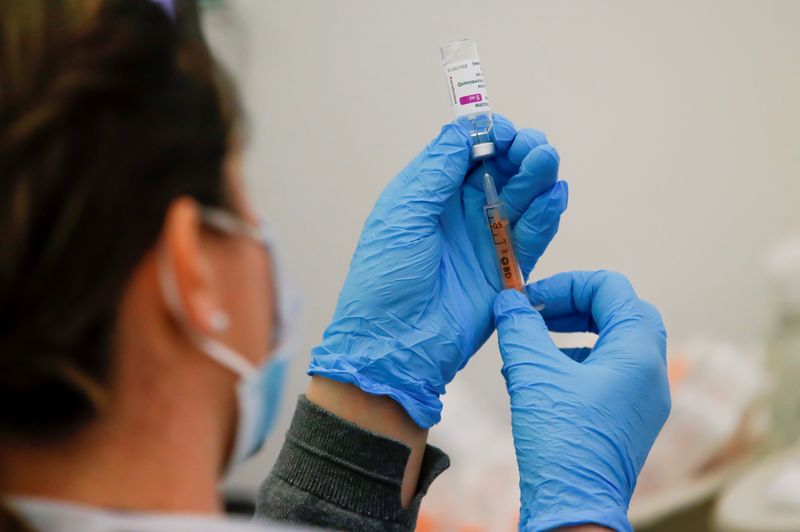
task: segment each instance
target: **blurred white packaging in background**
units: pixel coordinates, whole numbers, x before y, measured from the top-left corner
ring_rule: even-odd
[[[493,407],[478,394],[466,379],[456,379],[448,386],[444,401],[443,415],[446,421],[431,431],[431,444],[439,446],[450,455],[452,466],[432,486],[423,503],[417,528],[417,532],[517,531],[519,504],[518,474],[511,430],[506,413],[493,412]]]
[[[767,366],[772,377],[774,385],[770,403],[770,445],[774,450],[796,443],[800,437],[800,236],[782,241],[773,249],[768,258],[766,268],[774,312],[774,324],[771,331],[767,351]]]
[[[766,397],[770,382],[765,370],[763,348],[757,345],[739,346],[724,341],[697,339],[687,343],[682,349],[671,352],[668,358],[672,399],[671,415],[655,443],[641,474],[631,505],[631,517],[635,524],[643,525],[711,495],[739,467],[744,463],[763,439],[767,428]]]

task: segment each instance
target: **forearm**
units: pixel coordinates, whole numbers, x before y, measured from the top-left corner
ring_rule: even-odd
[[[412,449],[401,438],[416,444],[401,428],[410,429],[401,421],[393,418],[392,407],[371,411],[358,395],[328,393],[342,390],[335,386],[332,390],[312,390],[319,400],[321,391],[330,408],[390,433],[393,437],[387,437],[357,425],[301,396],[281,452],[272,471],[261,487],[257,502],[257,516],[275,521],[334,529],[381,530],[409,531],[414,529],[421,500],[430,484],[450,463],[445,454],[433,447],[422,444],[418,459],[411,461]],[[412,487],[411,496],[401,505],[401,489],[404,493],[407,485]]]
[[[340,417],[374,433],[399,441],[409,447],[411,451],[406,467],[401,490],[401,505],[406,508],[416,493],[422,459],[425,451],[428,431],[416,425],[397,402],[388,397],[367,394],[354,385],[334,381],[323,377],[315,376],[311,380],[306,397],[315,404]]]

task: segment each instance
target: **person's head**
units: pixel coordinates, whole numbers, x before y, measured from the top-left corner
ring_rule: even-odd
[[[0,449],[0,476],[14,450],[53,448],[139,425],[142,438],[172,440],[174,446],[207,430],[207,438],[187,443],[204,447],[216,458],[208,466],[221,474],[230,453],[236,425],[236,375],[200,350],[196,337],[211,338],[245,356],[254,367],[264,362],[271,349],[275,299],[270,258],[255,240],[208,224],[207,207],[223,210],[250,227],[257,222],[244,190],[236,123],[237,107],[231,88],[213,60],[200,33],[197,9],[190,0],[176,2],[173,18],[157,3],[144,0],[26,0],[0,3]],[[175,429],[164,435],[151,433],[162,423]],[[172,307],[164,296],[165,288],[175,296]]]

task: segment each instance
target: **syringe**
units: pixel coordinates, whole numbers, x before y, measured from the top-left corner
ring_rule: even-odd
[[[487,171],[484,175],[484,187],[486,199],[484,210],[488,226],[491,233],[496,254],[498,267],[504,289],[515,289],[524,292],[524,279],[515,255],[511,233],[511,225],[508,219],[504,205],[500,200],[492,177]]]
[[[456,118],[466,118],[471,124],[471,135],[473,142],[469,158],[474,162],[483,161],[484,186],[486,197],[485,214],[497,257],[499,271],[503,287],[524,291],[524,279],[516,258],[511,237],[511,226],[502,203],[499,199],[493,179],[486,168],[486,160],[495,155],[495,146],[493,140],[493,121],[485,84],[475,42],[466,39],[443,46],[441,53],[451,105]]]

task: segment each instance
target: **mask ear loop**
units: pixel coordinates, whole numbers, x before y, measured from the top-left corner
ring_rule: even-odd
[[[258,372],[258,369],[239,353],[214,339],[198,334],[188,322],[178,292],[174,271],[169,260],[168,252],[162,248],[158,253],[159,273],[159,281],[165,304],[172,314],[174,318],[193,344],[200,350],[220,364],[243,378]],[[229,325],[228,316],[221,312],[212,317],[212,329],[220,326],[224,330]],[[217,319],[217,325],[213,323]]]

